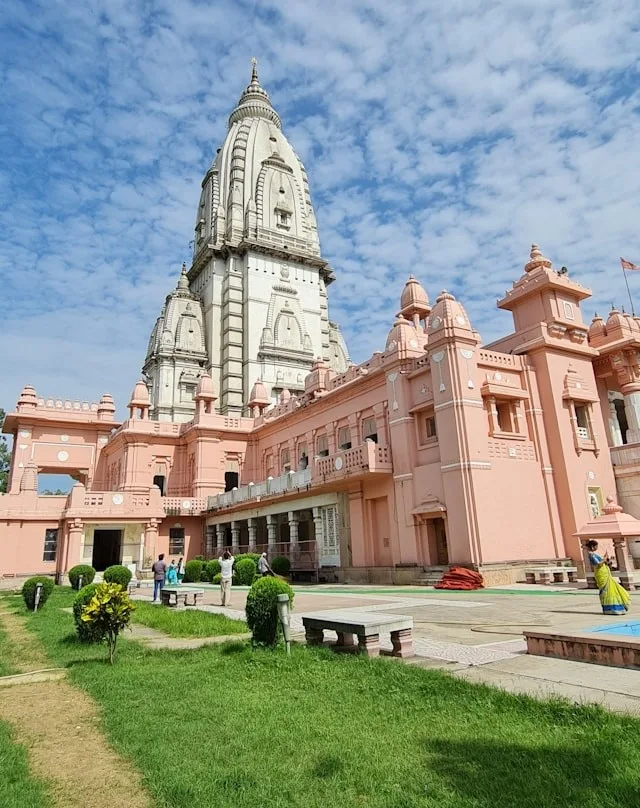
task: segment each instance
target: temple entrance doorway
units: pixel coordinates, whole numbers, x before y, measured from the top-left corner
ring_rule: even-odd
[[[92,565],[96,571],[101,572],[105,570],[109,566],[120,563],[121,554],[122,530],[104,529],[96,529],[94,535]]]
[[[436,564],[439,566],[449,565],[449,557],[445,523],[443,518],[435,518],[433,522],[435,542],[435,548]]]

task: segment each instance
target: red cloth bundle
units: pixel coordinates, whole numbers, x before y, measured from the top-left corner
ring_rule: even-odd
[[[438,584],[434,585],[436,589],[457,590],[474,590],[484,588],[484,582],[482,576],[477,572],[461,567],[451,567]]]

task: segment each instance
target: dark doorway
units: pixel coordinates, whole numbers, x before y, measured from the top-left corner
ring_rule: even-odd
[[[449,564],[449,559],[445,524],[443,518],[436,518],[434,521],[434,525],[436,545],[436,563],[441,566]]]
[[[156,475],[153,479],[153,485],[158,487],[160,490],[161,496],[165,495],[165,475]]]
[[[120,563],[122,530],[95,530],[94,535],[92,565],[96,571],[103,571],[109,566]]]
[[[225,492],[228,492],[238,487],[239,477],[238,472],[225,472]]]

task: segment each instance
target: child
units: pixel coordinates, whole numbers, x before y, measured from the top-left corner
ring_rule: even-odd
[[[182,583],[185,573],[185,566],[183,557],[181,557],[178,562],[177,566],[177,570],[178,582]]]

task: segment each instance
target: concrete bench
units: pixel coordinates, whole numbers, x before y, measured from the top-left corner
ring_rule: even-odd
[[[413,656],[413,645],[412,638],[413,618],[408,616],[347,610],[335,610],[302,615],[302,622],[304,627],[307,645],[321,645],[324,640],[324,630],[331,630],[337,632],[338,638],[335,650],[345,650],[355,648],[354,636],[358,637],[358,649],[370,657],[377,657],[380,653],[380,634],[390,633],[393,647],[392,656],[403,658]]]
[[[181,587],[169,587],[165,586],[161,591],[161,604],[170,607],[177,607],[181,602],[185,608],[187,605],[197,606],[199,596],[204,598],[204,590],[194,589],[188,589]],[[192,603],[188,604],[188,599],[191,594],[192,598]]]
[[[565,581],[565,577],[570,582],[577,582],[577,567],[561,566],[537,566],[533,567],[525,568],[525,579],[528,584],[534,584],[538,583],[542,584],[561,583]]]

